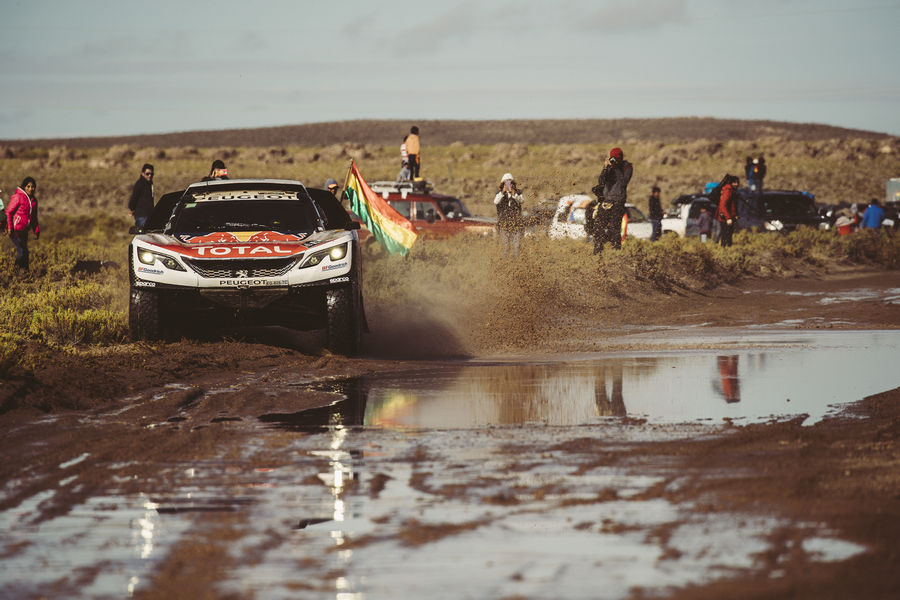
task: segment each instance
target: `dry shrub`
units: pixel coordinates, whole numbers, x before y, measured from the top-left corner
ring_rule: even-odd
[[[106,152],[104,158],[111,163],[115,165],[125,165],[135,157],[135,151],[132,147],[125,145],[113,145]]]

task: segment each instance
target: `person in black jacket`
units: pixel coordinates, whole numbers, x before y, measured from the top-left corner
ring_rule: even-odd
[[[135,226],[141,228],[145,225],[154,208],[154,195],[152,182],[154,173],[154,166],[146,162],[142,167],[140,176],[134,185],[131,196],[128,203],[128,208],[132,217],[133,217]]]
[[[621,225],[625,210],[625,206],[627,199],[627,186],[633,174],[633,165],[624,159],[623,151],[619,148],[613,148],[610,153],[598,178],[598,185],[591,189],[598,196],[598,203],[593,216],[595,234],[594,239],[594,254],[600,253],[605,242],[611,242],[616,249],[621,248]]]
[[[657,186],[653,186],[649,200],[649,213],[648,217],[651,223],[652,229],[650,241],[656,241],[661,237],[662,231],[662,226],[663,212],[660,199],[660,195],[661,189]]]

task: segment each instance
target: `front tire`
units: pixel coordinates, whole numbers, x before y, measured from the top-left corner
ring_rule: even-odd
[[[132,288],[130,296],[129,313],[129,332],[132,341],[145,340],[157,341],[163,339],[162,313],[159,294],[155,291]]]
[[[327,336],[326,347],[333,352],[348,355],[352,355],[359,352],[361,341],[361,329],[362,321],[359,306],[358,295],[354,287],[343,287],[326,290]]]

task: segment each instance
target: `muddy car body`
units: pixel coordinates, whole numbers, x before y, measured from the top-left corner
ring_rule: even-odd
[[[415,184],[379,181],[371,184],[371,188],[378,193],[400,214],[411,221],[422,239],[446,239],[462,233],[472,233],[482,235],[494,234],[496,227],[496,219],[472,215],[461,200],[452,196],[432,192],[430,185],[425,182]]]
[[[548,234],[551,239],[562,239],[567,237],[574,239],[584,239],[588,237],[585,227],[586,219],[586,211],[593,198],[585,194],[565,195],[559,200],[555,214],[549,226]],[[633,204],[626,203],[625,207],[627,212],[628,218],[627,236],[642,239],[650,239],[652,231],[651,223],[641,211]]]
[[[322,190],[309,190],[296,180],[216,180],[191,185],[185,190],[163,196],[143,229],[133,230],[136,235],[129,247],[130,293],[129,327],[132,339],[161,339],[177,334],[178,327],[203,322],[219,325],[228,322],[240,325],[281,325],[303,330],[326,329],[328,347],[335,352],[356,353],[365,320],[362,305],[360,253],[356,225],[332,195]]]

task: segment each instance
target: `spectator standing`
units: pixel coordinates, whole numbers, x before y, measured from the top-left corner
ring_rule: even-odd
[[[724,247],[730,247],[732,244],[732,239],[736,221],[737,221],[736,198],[735,192],[739,185],[739,177],[726,174],[725,182],[722,187],[718,207],[716,213],[716,217],[720,224],[720,244]]]
[[[700,209],[700,213],[698,216],[698,228],[701,242],[706,243],[710,235],[712,222],[710,214],[706,206],[701,205]]]
[[[207,181],[228,179],[228,172],[224,162],[219,159],[213,161],[209,175],[203,178],[202,181]]]
[[[761,154],[760,157],[752,160],[747,166],[747,174],[748,188],[753,192],[757,194],[761,194],[763,190],[763,180],[766,174],[766,166],[764,157]]]
[[[881,225],[885,218],[884,212],[877,199],[878,198],[872,198],[869,205],[863,213],[860,229],[877,229],[881,227]]]
[[[498,219],[497,226],[503,248],[503,255],[515,257],[519,253],[524,226],[522,214],[523,197],[511,173],[505,173],[502,177],[497,194],[494,199],[494,203],[497,209]]]
[[[649,218],[652,228],[650,241],[656,241],[661,237],[662,231],[662,226],[663,212],[660,199],[661,189],[657,186],[653,186],[649,200]]]
[[[140,175],[134,185],[128,204],[129,211],[134,220],[134,227],[143,228],[152,212],[154,207],[154,193],[153,186],[154,166],[146,162],[142,167]]]
[[[594,230],[594,254],[600,253],[605,242],[610,241],[616,249],[621,248],[621,225],[627,199],[627,186],[633,174],[633,165],[624,159],[624,152],[617,147],[611,150],[598,179],[598,183],[592,190],[598,198],[598,203],[593,216]]]
[[[27,176],[11,198],[5,209],[9,236],[16,249],[15,266],[26,271],[29,266],[28,233],[29,229],[34,231],[35,239],[39,238],[40,230],[38,223],[38,204],[36,196],[37,185],[35,179]]]
[[[417,126],[412,126],[409,134],[406,138],[405,144],[408,158],[408,162],[411,178],[417,178],[420,174],[420,147],[419,130]]]

